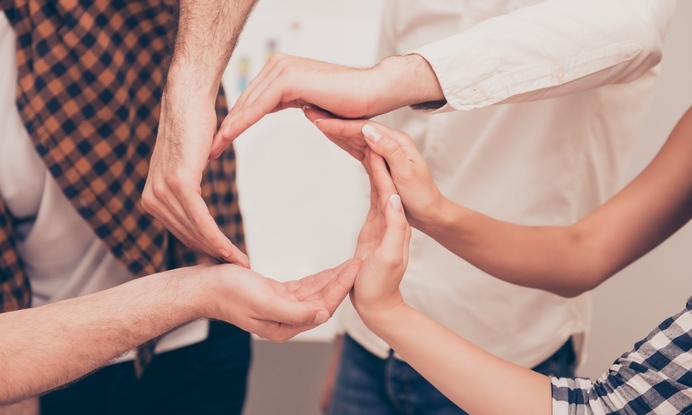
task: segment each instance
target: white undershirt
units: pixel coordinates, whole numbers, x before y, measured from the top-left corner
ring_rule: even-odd
[[[36,306],[101,291],[131,280],[133,276],[114,256],[72,206],[57,184],[36,152],[18,113],[15,102],[16,75],[15,35],[4,14],[0,14],[0,195],[10,213],[20,222],[16,229],[19,251],[32,287],[32,305]],[[208,320],[202,320],[185,325],[162,338],[157,345],[156,352],[161,353],[205,340],[208,334]],[[131,351],[114,361],[131,360],[135,354]]]

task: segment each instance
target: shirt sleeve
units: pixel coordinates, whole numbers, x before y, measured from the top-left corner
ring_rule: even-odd
[[[461,33],[427,45],[413,51],[426,59],[435,72],[448,103],[442,110],[468,110],[505,102],[516,102],[557,97],[609,84],[631,81],[641,76],[661,60],[664,39],[675,10],[676,0],[547,0],[536,5],[518,9],[511,13],[489,19]]]
[[[628,414],[692,414],[692,313],[692,298],[684,311],[666,320],[643,340],[637,343],[632,351],[621,356],[599,380],[592,382],[587,379],[551,378],[553,415]]]

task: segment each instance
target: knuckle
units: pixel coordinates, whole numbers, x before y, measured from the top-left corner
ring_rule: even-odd
[[[393,155],[397,153],[400,149],[398,145],[395,141],[388,138],[388,137],[384,137],[380,140],[382,148]]]
[[[164,180],[165,185],[161,186],[158,190],[162,193],[159,194],[160,197],[165,192],[168,190],[178,194],[184,187],[184,180],[180,175],[176,173],[177,174],[171,174],[166,176]]]
[[[290,338],[288,337],[287,337],[285,333],[281,333],[279,330],[268,335],[266,338],[272,342],[280,344],[285,342]]]
[[[290,61],[286,55],[281,54],[277,54],[276,57],[274,64],[278,69],[283,70],[284,70],[290,67]]]
[[[272,54],[268,60],[268,63],[273,65],[277,65],[280,61],[286,60],[287,55],[283,53],[279,52]]]
[[[285,335],[280,335],[276,338],[275,342],[280,344],[283,343],[284,343],[290,339],[290,337],[284,334]]]
[[[396,254],[387,253],[386,255],[381,252],[377,252],[377,261],[385,267],[388,268],[394,268],[398,266],[401,262],[401,256]]]
[[[409,226],[407,221],[405,220],[405,216],[402,216],[396,219],[394,226],[400,231],[405,232]]]
[[[152,184],[150,188],[150,196],[148,199],[154,203],[159,200],[163,199],[167,192],[166,185],[167,187],[166,181],[155,180]]]
[[[248,112],[240,112],[237,117],[236,121],[235,122],[236,124],[245,127],[251,126],[252,122],[249,116]],[[226,145],[226,141],[224,141],[224,145]]]
[[[150,213],[154,208],[154,197],[152,192],[149,188],[145,188],[142,194],[142,196],[140,200],[140,203],[144,210]]]

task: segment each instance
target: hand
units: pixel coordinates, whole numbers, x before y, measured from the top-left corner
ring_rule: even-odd
[[[386,160],[396,191],[400,196],[406,212],[406,217],[414,227],[424,230],[425,225],[433,221],[432,217],[439,209],[445,199],[434,182],[426,164],[410,137],[403,132],[391,129],[381,124],[366,120],[345,120],[329,117],[326,113],[309,108],[304,110],[307,117],[333,142],[359,160],[363,161],[366,149],[371,150]]]
[[[213,265],[207,270],[213,273],[212,278],[204,278],[202,283],[208,283],[208,307],[205,316],[226,321],[274,342],[283,342],[328,320],[351,289],[361,264],[359,260],[349,260],[335,268],[325,270],[299,280],[281,283],[262,276],[254,271],[229,264]]]
[[[196,98],[182,98],[181,94],[166,91],[162,104],[160,122],[156,144],[152,155],[149,172],[142,196],[142,204],[145,210],[161,221],[178,239],[191,248],[205,253],[223,262],[233,262],[249,268],[248,257],[241,251],[222,233],[209,212],[201,193],[202,175],[208,161],[209,152],[217,121],[213,100],[199,99],[205,103],[195,104]]]
[[[399,196],[395,192],[395,188],[382,157],[370,151],[366,151],[365,162],[369,164],[368,170],[371,183],[371,206],[364,225],[359,235],[355,256],[362,259],[363,263],[356,279],[350,300],[367,326],[375,318],[388,314],[404,304],[399,288],[399,284],[407,265],[408,257],[408,247],[411,234],[411,230],[406,220]]]
[[[434,72],[427,62],[420,55],[409,55],[387,58],[375,67],[365,69],[348,67],[314,60],[281,54],[274,54],[255,79],[251,81],[231,110],[214,139],[210,157],[217,158],[229,144],[243,132],[267,114],[288,108],[299,108],[305,105],[315,106],[343,118],[357,118],[370,117],[412,104],[443,99],[444,97]]]

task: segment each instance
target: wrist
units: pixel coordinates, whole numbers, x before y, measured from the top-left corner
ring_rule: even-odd
[[[208,265],[203,269],[198,283],[200,288],[199,292],[201,310],[204,317],[218,320],[222,320],[241,327],[246,327],[242,322],[248,319],[247,315],[256,311],[255,307],[259,304],[258,297],[261,291],[263,277],[246,268],[234,264],[224,263],[220,264]]]
[[[400,320],[404,318],[410,307],[403,299],[391,307],[374,307],[358,308],[357,310],[367,328],[379,337],[385,337],[388,330],[394,328]]]
[[[436,240],[444,246],[449,248],[450,244],[457,247],[468,245],[473,243],[478,221],[473,215],[475,212],[457,204],[443,196],[441,201],[435,209],[430,209],[425,221],[418,224],[417,229]]]
[[[449,216],[450,212],[450,201],[440,193],[438,192],[436,196],[432,198],[426,203],[421,204],[422,208],[418,207],[415,212],[407,213],[407,218],[411,226],[427,234],[437,229],[443,228],[448,225],[451,221]]]
[[[202,318],[215,318],[218,314],[219,303],[216,300],[216,294],[215,283],[213,275],[208,275],[212,269],[213,265],[199,265],[197,266],[177,269],[173,272],[178,272],[177,279],[178,289],[175,297],[180,303],[185,311],[188,322]]]
[[[219,88],[221,83],[221,77],[210,74],[205,74],[202,69],[193,67],[192,65],[179,63],[181,64],[172,64],[167,74],[163,97],[164,102],[168,101],[183,102],[186,106],[193,105],[214,105],[219,92]]]
[[[388,57],[383,60],[374,68],[382,81],[381,95],[390,105],[389,110],[402,107],[427,103],[439,103],[438,107],[443,105],[445,97],[433,68],[421,55],[415,54]]]

